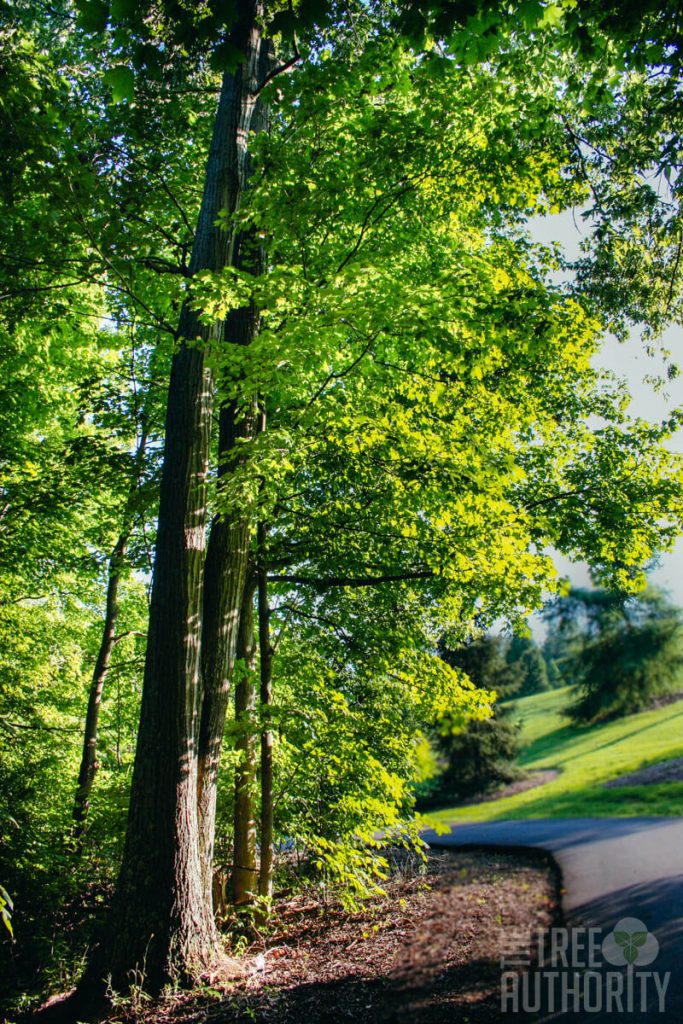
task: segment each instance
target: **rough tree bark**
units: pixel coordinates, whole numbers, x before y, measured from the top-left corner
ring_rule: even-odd
[[[84,731],[84,740],[73,810],[74,832],[79,848],[90,805],[90,798],[98,766],[97,759],[97,743],[100,708],[114,646],[116,642],[116,630],[119,610],[118,596],[125,560],[126,550],[133,527],[136,500],[147,447],[147,429],[143,424],[134,459],[134,477],[128,494],[120,533],[109,559],[107,595],[101,640],[90,686]]]
[[[212,524],[206,562],[204,593],[204,620],[202,636],[202,662],[203,696],[198,751],[198,775],[197,786],[199,855],[205,899],[212,908],[213,894],[213,860],[216,816],[217,782],[236,648],[250,543],[250,522],[242,511],[215,517]],[[219,440],[222,451],[229,451],[234,448],[236,434],[248,437],[253,433],[254,418],[249,413],[236,423],[237,413],[233,404],[221,410]],[[221,468],[228,473],[232,459],[227,458]],[[249,339],[252,333],[248,322],[242,330]],[[220,499],[220,479],[218,493]]]
[[[213,381],[205,351],[223,340],[223,324],[205,327],[188,304],[183,305],[178,332],[179,347],[172,364],[168,400],[157,541],[141,712],[124,855],[109,918],[77,992],[76,1002],[95,990],[104,991],[107,978],[116,990],[126,990],[134,980],[153,992],[170,979],[195,976],[215,961],[218,953],[217,932],[202,877],[198,838],[197,767],[200,714],[200,674],[208,463],[210,446]],[[191,275],[203,269],[219,270],[231,262],[234,239],[217,225],[220,210],[235,210],[246,175],[248,137],[257,97],[262,44],[258,22],[260,4],[241,0],[231,40],[246,58],[234,73],[224,75],[207,166],[203,196],[190,267]]]
[[[260,701],[262,720],[261,743],[261,841],[259,873],[259,895],[269,898],[272,894],[273,847],[273,735],[269,719],[270,708],[272,701],[272,652],[270,638],[270,611],[268,603],[267,528],[262,520],[258,525],[258,609],[260,676]]]
[[[241,905],[252,901],[257,889],[256,824],[255,804],[257,759],[255,658],[256,654],[256,642],[254,630],[253,597],[256,585],[256,579],[252,572],[248,577],[244,592],[237,646],[237,657],[243,664],[235,682],[235,718],[237,729],[236,749],[240,759],[235,770],[234,791],[234,832],[233,861],[230,882],[230,895],[234,905]]]

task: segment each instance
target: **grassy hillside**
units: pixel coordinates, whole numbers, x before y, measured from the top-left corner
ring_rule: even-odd
[[[600,725],[576,727],[561,715],[571,698],[569,687],[519,700],[515,705],[515,712],[522,722],[523,753],[519,763],[527,770],[555,768],[560,772],[558,778],[543,786],[502,799],[464,808],[437,811],[429,816],[430,820],[489,820],[507,818],[586,816],[679,815],[683,812],[683,782],[604,789],[603,783],[620,775],[665,759],[683,756],[683,700],[657,710],[645,712]]]

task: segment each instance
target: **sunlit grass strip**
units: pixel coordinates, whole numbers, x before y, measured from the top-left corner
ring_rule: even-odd
[[[508,818],[665,815],[683,815],[683,782],[675,782],[604,789],[604,783],[621,775],[663,760],[683,756],[683,700],[665,707],[599,725],[576,728],[560,714],[571,698],[569,688],[525,698],[517,702],[516,709],[523,723],[522,735],[525,748],[520,764],[527,770],[555,768],[561,773],[555,780],[543,786],[499,800],[468,807],[438,810],[427,817],[432,821],[464,820],[481,821]]]

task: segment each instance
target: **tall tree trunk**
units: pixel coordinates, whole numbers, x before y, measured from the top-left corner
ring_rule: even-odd
[[[256,644],[254,630],[253,599],[257,579],[253,576],[247,580],[244,593],[236,653],[241,665],[235,684],[235,718],[237,729],[236,748],[239,758],[235,771],[234,790],[234,831],[233,862],[230,881],[230,893],[233,903],[238,905],[250,902],[257,889],[256,820],[255,810],[257,755],[256,732],[256,697],[255,666]]]
[[[230,690],[251,535],[250,509],[221,509],[223,485],[241,462],[243,446],[237,442],[253,438],[257,423],[256,404],[248,399],[247,404],[231,401],[221,404],[219,423],[219,468],[217,488],[217,512],[212,521],[205,568],[202,640],[202,668],[203,690],[198,759],[198,786],[199,846],[203,885],[207,903],[213,900],[213,863],[216,817],[217,783]],[[259,311],[253,303],[246,307],[231,311],[225,322],[224,345],[250,345],[259,330]],[[263,252],[253,232],[236,236],[232,261],[234,266],[258,276],[263,270]],[[262,41],[257,69],[257,79],[262,82],[274,66],[272,43]],[[251,128],[254,133],[267,129],[268,109],[259,101],[252,116]],[[250,169],[248,160],[241,166],[240,195],[247,189]]]
[[[199,737],[197,795],[200,862],[205,899],[211,908],[213,899],[213,863],[218,775],[243,596],[250,541],[250,523],[242,511],[216,516],[212,524],[206,562],[204,589],[204,619],[202,637],[202,671],[204,686]],[[236,409],[231,405],[221,409],[219,439],[221,451],[233,449],[237,430],[246,438],[253,433],[253,416],[247,415],[236,425]],[[221,488],[219,479],[218,496],[220,501]]]
[[[109,980],[115,989],[126,990],[135,978],[153,992],[170,979],[195,976],[214,961],[218,952],[216,927],[203,884],[198,840],[197,765],[200,713],[200,674],[208,463],[210,446],[213,379],[205,358],[206,347],[223,342],[223,324],[206,328],[187,303],[181,313],[178,350],[172,362],[166,421],[166,434],[147,653],[140,720],[124,855],[107,927],[82,980],[80,992]],[[231,262],[233,239],[218,226],[219,211],[236,209],[246,172],[248,136],[256,100],[261,44],[257,3],[244,0],[237,5],[237,20],[231,40],[246,57],[235,73],[224,75],[206,173],[203,198],[190,267],[191,275],[205,268],[218,270]]]
[[[267,530],[264,522],[258,523],[258,607],[260,674],[260,700],[262,721],[261,742],[261,843],[259,881],[259,894],[269,898],[272,894],[273,852],[273,735],[269,716],[272,699],[272,653],[270,639],[270,612],[268,604],[267,573]]]
[[[90,805],[90,798],[98,766],[97,759],[97,744],[99,717],[103,692],[116,639],[116,630],[119,610],[118,595],[125,562],[126,550],[133,527],[135,502],[143,468],[147,444],[147,428],[143,420],[142,430],[135,455],[134,468],[134,478],[127,497],[120,534],[110,556],[108,568],[108,582],[102,635],[90,686],[84,731],[84,740],[73,810],[74,832],[79,848]]]

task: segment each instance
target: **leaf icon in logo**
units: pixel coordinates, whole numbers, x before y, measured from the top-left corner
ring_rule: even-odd
[[[648,931],[640,931],[631,933],[619,930],[614,932],[614,937],[617,944],[622,947],[625,959],[627,963],[632,964],[638,959],[639,952],[639,948],[643,946],[647,940]]]
[[[617,925],[614,930],[606,939],[603,944],[603,954],[607,962],[617,966],[621,964],[636,965],[642,966],[651,963],[657,956],[659,949],[659,945],[655,937],[649,933],[642,921],[634,918],[623,918]]]
[[[632,964],[637,960],[638,956],[638,948],[633,943],[629,943],[624,946],[624,953],[627,963]]]

